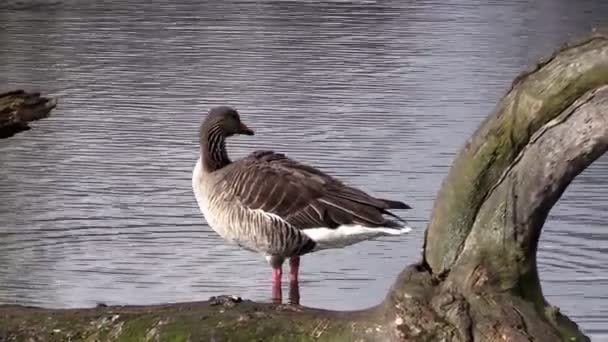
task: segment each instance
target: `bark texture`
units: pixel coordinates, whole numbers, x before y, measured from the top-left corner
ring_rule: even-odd
[[[0,139],[7,138],[12,136],[20,132],[31,129],[27,123],[37,120],[48,117],[51,110],[57,105],[57,100],[41,97],[39,93],[29,93],[22,90],[18,90],[0,94]]]
[[[544,300],[536,264],[536,251],[542,228],[549,211],[573,179],[608,149],[608,34],[596,32],[585,39],[562,47],[550,57],[519,76],[495,110],[481,125],[457,156],[439,192],[426,233],[422,261],[405,268],[381,305],[359,312],[335,312],[292,306],[261,304],[225,297],[215,298],[207,302],[141,307],[108,307],[79,310],[51,310],[17,307],[0,307],[0,340],[55,341],[77,340],[92,341],[529,341],[589,341],[577,326]]]

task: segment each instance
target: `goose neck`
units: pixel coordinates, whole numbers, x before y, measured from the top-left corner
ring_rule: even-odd
[[[225,135],[222,129],[219,125],[213,125],[209,127],[204,127],[201,131],[201,156],[204,172],[212,172],[220,169],[231,163],[226,150],[225,141]]]

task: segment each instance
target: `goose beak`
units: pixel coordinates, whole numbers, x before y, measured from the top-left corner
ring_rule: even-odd
[[[254,132],[244,124],[242,123],[240,123],[239,132],[240,134],[249,135],[254,135]]]

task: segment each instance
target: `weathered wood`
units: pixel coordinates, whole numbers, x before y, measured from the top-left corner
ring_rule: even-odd
[[[80,310],[50,310],[9,306],[0,307],[0,338],[7,340],[63,341],[67,340],[106,341],[459,341],[589,341],[577,326],[544,299],[536,265],[536,250],[542,228],[549,211],[573,179],[608,149],[608,35],[597,31],[590,37],[559,49],[554,55],[518,77],[493,114],[486,119],[459,153],[440,190],[426,234],[422,262],[405,268],[381,305],[359,312],[334,312],[300,307],[240,302],[227,298],[214,299],[208,302],[141,307],[108,307]]]
[[[0,139],[10,137],[20,132],[31,129],[27,123],[37,120],[48,117],[51,110],[57,106],[57,99],[50,99],[45,97],[41,97],[39,93],[29,93],[22,90],[17,90],[0,94]]]
[[[488,193],[538,129],[557,116],[563,110],[588,91],[606,83],[608,79],[608,35],[599,32],[582,41],[565,46],[551,56],[517,78],[508,94],[499,102],[497,110],[484,121],[457,156],[441,188],[433,209],[426,242],[425,259],[436,274],[448,271],[460,253],[471,230],[479,210],[487,197]]]

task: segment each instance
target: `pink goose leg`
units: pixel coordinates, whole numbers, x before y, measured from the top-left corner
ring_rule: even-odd
[[[300,263],[300,257],[298,256],[294,256],[296,257],[291,257],[289,260],[290,268],[289,279],[290,277],[290,282],[298,282],[299,267]]]
[[[289,300],[290,304],[299,305],[300,301],[300,297],[298,277],[299,271],[300,258],[298,256],[294,257],[291,257],[289,262],[290,264],[290,270],[289,277],[290,281],[289,294]]]
[[[273,266],[272,269],[272,298],[274,302],[281,303],[282,299],[282,290],[281,286],[282,270],[282,266],[280,265],[277,267]]]

